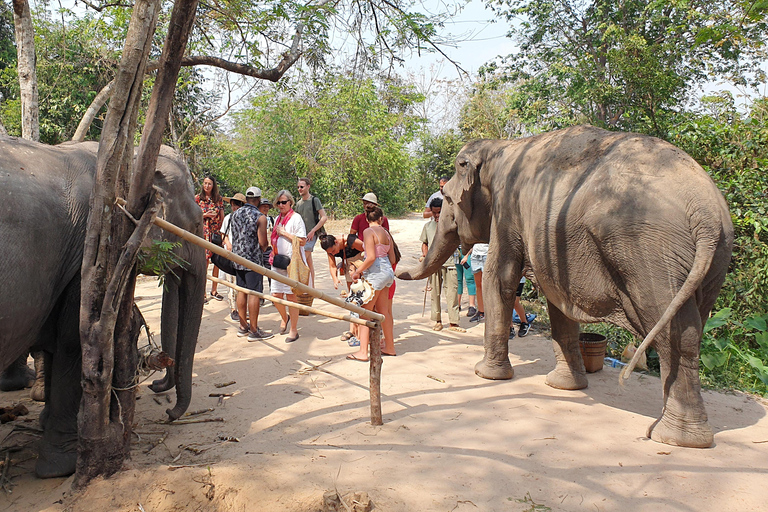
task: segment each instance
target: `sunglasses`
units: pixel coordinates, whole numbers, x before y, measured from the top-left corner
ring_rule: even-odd
[[[291,202],[287,200],[283,200],[285,201],[276,201],[275,205],[281,205],[288,204]]]
[[[300,189],[304,189],[306,187],[304,186],[299,186],[296,188]]]

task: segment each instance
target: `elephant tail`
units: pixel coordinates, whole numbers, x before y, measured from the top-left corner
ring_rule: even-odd
[[[702,284],[711,266],[717,247],[717,237],[702,237],[697,241],[695,255],[691,270],[683,284],[668,306],[660,319],[646,336],[630,361],[621,371],[619,379],[620,386],[624,384],[630,377],[635,366],[659,332],[668,325],[683,306]]]

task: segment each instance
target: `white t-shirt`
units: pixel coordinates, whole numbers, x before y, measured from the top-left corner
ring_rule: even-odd
[[[437,198],[444,199],[444,197],[441,191],[439,189],[438,191],[432,194],[428,199],[425,206],[425,210],[430,208],[430,204],[434,198]]]
[[[222,233],[222,239],[225,235],[229,239],[230,243],[234,242],[233,234],[234,235],[233,231],[230,228],[230,221],[231,213],[225,216],[223,220],[220,232]]]
[[[487,256],[489,244],[485,244],[482,243],[478,244],[474,244],[472,250],[472,255],[475,256]]]
[[[305,239],[306,235],[306,228],[303,219],[298,213],[294,212],[284,227],[287,232]],[[287,237],[279,236],[277,242],[277,254],[287,255],[292,257],[292,243]],[[302,255],[302,258],[306,264],[306,258],[305,251],[300,251]]]

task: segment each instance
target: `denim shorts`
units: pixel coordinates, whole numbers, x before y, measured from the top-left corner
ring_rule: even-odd
[[[488,255],[475,255],[474,253],[470,255],[471,261],[471,267],[474,275],[475,274],[484,270],[484,266]]]
[[[310,242],[308,239],[303,247],[304,251],[308,252],[312,252],[316,243],[318,238],[318,234],[316,234]]]

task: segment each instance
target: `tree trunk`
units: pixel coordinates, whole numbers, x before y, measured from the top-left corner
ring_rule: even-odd
[[[134,290],[132,280],[136,254],[122,253],[132,228],[127,217],[114,208],[116,195],[125,196],[133,159],[133,142],[145,68],[159,12],[160,0],[136,0],[99,147],[96,179],[91,197],[82,268],[82,283],[80,325],[82,352],[82,380],[83,392],[78,420],[79,446],[75,485],[81,487],[96,475],[110,475],[120,468],[126,454],[126,444],[122,441],[130,436],[133,407],[124,409],[117,414],[117,421],[111,423],[113,367],[116,355],[114,337],[116,324],[128,325],[124,315],[131,310],[123,304],[133,299],[125,292]],[[138,251],[141,233],[137,228],[129,246]],[[147,231],[149,227],[148,216],[141,221]],[[121,410],[120,402],[114,405]]]
[[[34,34],[28,0],[13,0],[15,35],[17,50],[17,65],[20,88],[22,133],[22,138],[39,142],[40,137],[39,128],[39,105],[35,61]]]
[[[160,6],[159,0],[138,0],[135,4],[121,64],[116,78],[99,147],[97,177],[92,194],[82,271],[83,280],[80,327],[83,350],[83,395],[79,419],[79,453],[75,486],[81,486],[97,475],[115,473],[129,454],[135,395],[136,349],[131,325],[136,255],[157,213],[158,196],[153,196],[152,185],[166,120],[172,101],[181,62],[196,12],[197,0],[180,0],[175,3],[161,59],[160,69],[150,101],[145,128],[136,158],[136,170],[130,180],[133,157],[132,144],[145,69]],[[141,220],[133,232],[127,217],[120,213],[113,217],[115,197],[130,197],[129,206],[132,213]]]

